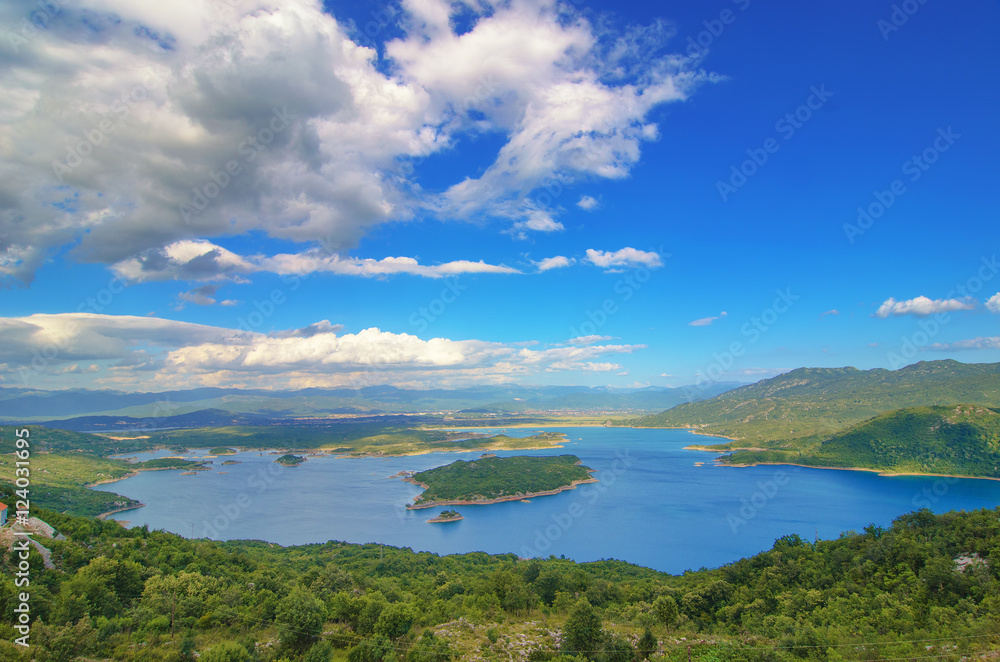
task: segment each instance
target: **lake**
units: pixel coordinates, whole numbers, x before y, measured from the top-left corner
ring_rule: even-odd
[[[564,555],[580,562],[614,558],[673,573],[725,564],[770,548],[776,538],[794,533],[810,540],[834,538],[849,530],[861,531],[868,524],[888,526],[894,518],[923,506],[939,512],[996,507],[1000,502],[1000,481],[909,476],[883,477],[871,472],[830,470],[783,466],[730,467],[713,464],[717,453],[684,450],[684,445],[713,443],[713,438],[680,430],[587,427],[510,430],[511,436],[525,436],[544,429],[566,433],[570,442],[560,450],[498,452],[500,456],[575,453],[600,481],[531,501],[455,507],[466,519],[440,525],[425,522],[442,509],[405,510],[422,489],[391,476],[402,470],[418,471],[481,455],[480,451],[385,458],[312,457],[296,468],[273,463],[277,455],[255,451],[214,458],[211,470],[183,476],[180,471],[144,472],[124,480],[94,488],[138,499],[147,506],[110,517],[187,536],[217,539],[262,539],[284,545],[340,540],[355,543],[372,542],[444,554],[477,551],[535,556]],[[169,455],[166,450],[128,455],[145,459]],[[206,449],[198,449],[188,457],[206,455]],[[240,464],[221,466],[223,460],[238,460]]]

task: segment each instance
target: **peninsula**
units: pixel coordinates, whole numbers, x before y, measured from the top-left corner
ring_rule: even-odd
[[[471,461],[459,461],[415,474],[403,479],[426,488],[407,508],[418,509],[450,505],[481,505],[555,494],[564,490],[575,488],[577,484],[597,482],[591,475],[594,470],[581,465],[581,461],[574,455],[537,457],[530,456],[498,457],[486,457]]]

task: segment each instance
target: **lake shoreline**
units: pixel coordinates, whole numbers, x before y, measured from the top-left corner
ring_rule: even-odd
[[[858,471],[874,473],[882,477],[910,476],[915,477],[934,477],[979,480],[985,480],[1000,481],[999,477],[977,476],[952,474],[909,472],[894,472],[882,469],[859,467],[844,467],[809,465],[790,462],[757,462],[744,464],[724,463],[717,463],[717,466],[740,468],[760,466],[792,466],[815,469],[847,471]]]
[[[565,491],[575,489],[578,485],[598,482],[597,477],[574,481],[568,485],[556,489],[539,492],[535,492],[505,497],[501,497],[485,500],[450,500],[422,503],[418,502],[407,506],[407,510],[416,510],[451,505],[489,505],[502,502],[517,501],[543,496],[555,495]],[[411,479],[403,479],[403,481],[422,486],[425,490],[428,486]]]

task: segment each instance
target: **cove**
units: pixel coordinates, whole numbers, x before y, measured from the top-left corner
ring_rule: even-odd
[[[278,455],[251,451],[215,458],[210,470],[183,476],[180,471],[145,472],[120,481],[94,487],[140,500],[146,506],[109,517],[190,537],[217,539],[260,539],[283,545],[323,542],[381,543],[441,554],[472,552],[513,553],[524,557],[557,555],[583,562],[614,558],[672,573],[725,564],[770,548],[778,537],[796,533],[806,539],[827,539],[874,524],[887,527],[895,517],[923,507],[939,512],[996,507],[1000,502],[1000,481],[919,476],[881,476],[876,473],[783,466],[730,467],[713,464],[717,453],[683,449],[687,445],[716,443],[713,438],[682,430],[588,427],[509,430],[511,436],[526,436],[540,429],[566,433],[569,442],[559,450],[498,452],[498,456],[574,454],[595,471],[599,482],[529,501],[455,507],[465,519],[444,525],[425,522],[438,511],[405,509],[421,489],[392,476],[403,470],[418,471],[481,455],[479,451],[382,458],[311,457],[296,468],[274,464]],[[132,455],[145,459],[169,454],[160,451]],[[239,464],[221,465],[223,460],[237,460]],[[199,448],[190,457],[207,454]]]

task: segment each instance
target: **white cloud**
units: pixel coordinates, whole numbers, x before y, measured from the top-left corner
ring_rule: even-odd
[[[591,345],[598,342],[602,342],[612,340],[613,336],[593,335],[588,335],[586,336],[581,336],[570,339],[567,343],[574,345]]]
[[[539,272],[543,272],[552,269],[568,267],[575,263],[575,259],[568,258],[564,256],[552,256],[554,257],[546,258],[536,263]]]
[[[560,231],[557,200],[577,177],[624,178],[640,157],[640,144],[658,137],[648,115],[662,104],[684,100],[701,81],[712,80],[689,58],[657,54],[671,31],[661,23],[616,34],[567,5],[545,0],[493,4],[451,3],[446,0],[405,0],[399,18],[404,35],[386,44],[387,62],[379,62],[376,50],[355,43],[319,0],[175,0],[169,6],[121,0],[85,0],[62,4],[58,18],[27,41],[0,54],[0,279],[30,282],[37,268],[58,248],[72,246],[71,256],[82,261],[116,265],[123,273],[156,272],[162,255],[194,271],[242,273],[245,266],[223,251],[192,265],[181,248],[197,249],[198,240],[256,232],[268,237],[322,247],[328,254],[343,254],[378,224],[427,216],[449,219],[497,218],[516,233]],[[442,194],[425,193],[416,183],[413,163],[483,132],[506,136],[506,142],[481,175],[457,181]],[[13,0],[0,4],[0,25],[16,26],[38,8],[33,0]],[[460,35],[449,20],[459,12],[470,22]]]
[[[991,312],[996,313],[1000,313],[1000,292],[999,292],[988,299],[985,303],[986,308]]]
[[[556,371],[600,372],[622,369],[601,357],[632,353],[645,347],[641,345],[558,346],[531,350],[522,343],[501,343],[474,339],[422,338],[373,328],[345,334],[342,327],[325,320],[301,328],[268,333],[208,326],[151,317],[118,316],[83,313],[70,313],[0,319],[0,375],[5,382],[37,386],[56,385],[65,388],[67,384],[150,390],[214,385],[273,388],[383,383],[437,385],[467,381],[477,383],[502,382],[520,376]]]
[[[697,319],[688,323],[691,326],[709,326],[715,321],[722,318],[726,317],[728,313],[725,311],[721,311],[718,316],[713,316]]]
[[[604,251],[592,249],[586,249],[587,261],[595,265],[607,269],[618,267],[632,267],[641,265],[651,268],[662,266],[661,258],[657,253],[638,250],[630,247],[626,247],[616,251]]]
[[[933,351],[975,350],[996,349],[1000,349],[1000,336],[992,337],[981,337],[949,343],[935,343],[927,346],[921,349]]]
[[[917,316],[925,316],[938,313],[973,309],[975,305],[974,301],[967,299],[963,300],[953,299],[933,300],[923,295],[912,299],[903,301],[897,301],[893,298],[886,299],[876,311],[875,316],[881,318],[886,318],[890,316],[900,316],[910,314]]]
[[[583,195],[576,204],[579,207],[587,211],[592,211],[597,208],[600,204],[598,200],[594,197],[587,195]]]
[[[521,272],[508,266],[488,264],[482,261],[457,260],[436,265],[421,265],[416,259],[409,257],[389,257],[381,259],[342,257],[336,254],[328,254],[320,249],[312,249],[296,254],[279,254],[272,256],[240,256],[204,240],[192,241],[184,240],[159,249],[150,249],[137,258],[131,258],[111,266],[120,278],[132,282],[172,280],[214,280],[231,279],[241,282],[246,275],[257,272],[268,272],[280,275],[301,275],[324,273],[362,277],[376,277],[404,274],[435,278],[471,273],[517,274]],[[205,302],[204,297],[196,301],[182,296],[182,300],[189,300],[194,303]],[[196,288],[204,294],[207,290]]]
[[[840,314],[839,310],[835,309],[831,309],[820,314],[820,318],[829,315],[835,315],[835,316]]]

